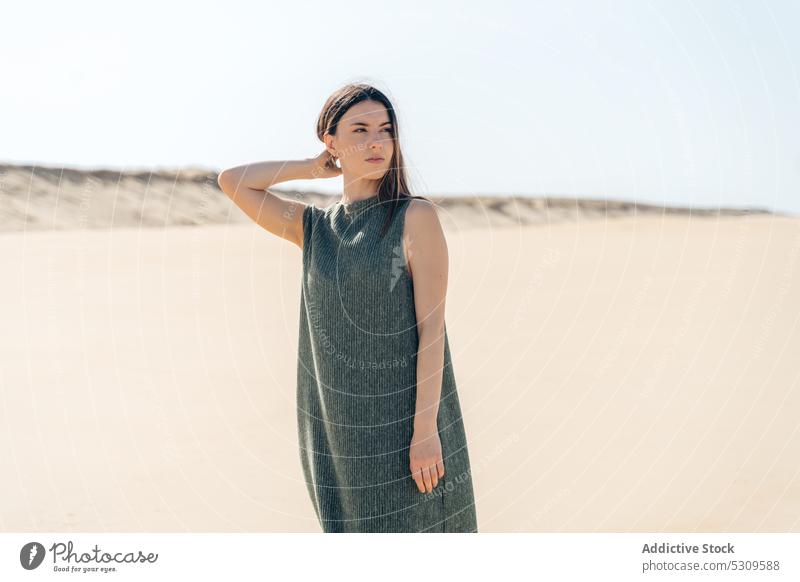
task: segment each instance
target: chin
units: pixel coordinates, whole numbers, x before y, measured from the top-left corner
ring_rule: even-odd
[[[379,179],[383,177],[387,172],[387,168],[376,168],[365,172],[361,177],[368,179]]]

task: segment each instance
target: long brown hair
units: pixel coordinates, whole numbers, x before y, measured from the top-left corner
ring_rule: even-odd
[[[392,125],[393,155],[388,170],[381,180],[378,189],[378,200],[381,205],[387,205],[389,209],[380,237],[384,236],[402,200],[408,198],[428,199],[424,197],[412,195],[410,189],[399,141],[399,131],[395,109],[386,95],[375,87],[365,83],[350,83],[337,90],[327,99],[317,119],[316,132],[319,139],[324,143],[324,134],[336,135],[338,123],[346,112],[354,105],[367,100],[380,103],[386,108]]]

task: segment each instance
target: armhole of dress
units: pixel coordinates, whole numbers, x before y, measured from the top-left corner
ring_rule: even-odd
[[[411,202],[410,198],[398,207],[397,224],[398,236],[401,255],[407,271],[410,276],[410,269],[405,254],[405,242],[404,237],[406,213]]]
[[[312,238],[313,226],[314,219],[316,215],[313,203],[305,206],[302,216],[303,240],[302,254],[304,258],[307,256],[310,249],[310,245]]]

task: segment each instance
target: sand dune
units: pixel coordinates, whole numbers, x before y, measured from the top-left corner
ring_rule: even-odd
[[[451,258],[447,322],[472,459],[480,531],[800,531],[800,404],[799,375],[800,219],[757,213],[685,213],[612,204],[608,217],[597,204],[507,200],[462,200],[442,204]],[[319,531],[302,479],[297,448],[294,400],[301,251],[246,221],[203,172],[121,177],[112,172],[48,174],[14,169],[3,174],[0,250],[3,262],[0,374],[3,433],[0,443],[0,529],[8,531]],[[152,228],[165,225],[200,224],[192,228]]]
[[[0,165],[0,231],[125,227],[157,227],[187,225],[246,223],[250,220],[220,193],[216,181],[217,173],[200,169],[116,172],[107,170],[84,170],[54,167]],[[769,214],[763,209],[703,209],[659,206],[634,202],[547,196],[521,196],[429,196],[441,209],[441,220],[448,226],[463,229],[541,224],[639,215],[712,217]],[[289,189],[285,184],[270,190],[279,195],[325,206],[336,201],[338,197]]]

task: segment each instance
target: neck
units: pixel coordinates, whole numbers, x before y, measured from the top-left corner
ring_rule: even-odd
[[[347,174],[343,174],[344,185],[342,201],[348,203],[368,198],[374,196],[378,193],[379,180],[363,178],[350,178]]]

